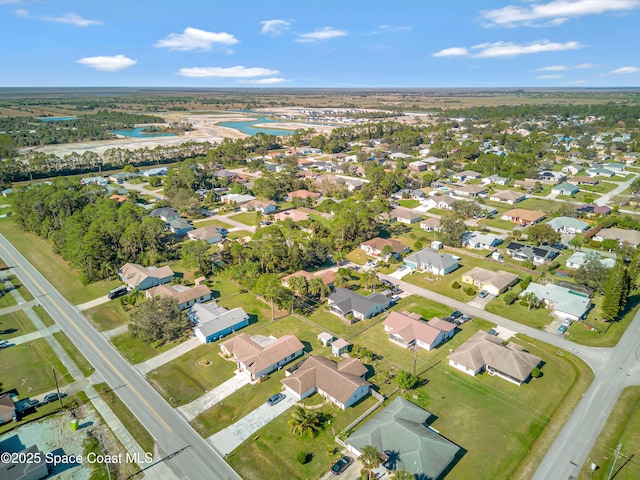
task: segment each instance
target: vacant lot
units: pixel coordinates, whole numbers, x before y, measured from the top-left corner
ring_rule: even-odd
[[[119,300],[114,300],[109,302],[92,308],[83,312],[83,313],[99,331],[104,331],[113,329],[130,322],[127,314],[120,305]]]
[[[258,217],[256,212],[244,212],[228,217],[231,219],[249,226],[255,226],[257,222]]]
[[[139,337],[134,338],[129,335],[129,332],[121,335],[116,336],[111,339],[112,343],[130,363],[135,364],[148,360],[176,346],[183,341],[186,340],[186,337],[178,341],[167,343],[159,347],[155,347],[147,343]]]
[[[14,312],[5,314],[0,317],[0,339],[5,340],[23,335],[35,331],[36,329],[32,322],[27,316],[24,311],[19,310]]]

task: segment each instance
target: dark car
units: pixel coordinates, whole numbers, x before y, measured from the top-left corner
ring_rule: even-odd
[[[556,333],[558,335],[563,335],[565,334],[567,330],[567,326],[563,325],[560,325],[557,330]]]
[[[385,279],[383,279],[379,281],[384,285],[388,287],[392,287],[396,286],[390,281]]]
[[[331,473],[335,475],[339,475],[342,473],[353,463],[353,459],[351,457],[344,455],[331,466]]]
[[[498,336],[500,334],[493,328],[488,331],[489,334],[494,336]]]
[[[462,316],[463,315],[460,311],[456,310],[450,314],[450,318],[451,317],[454,319],[456,319]]]
[[[486,290],[482,290],[481,292],[480,290],[479,296],[480,298],[484,298],[488,296],[488,292]]]
[[[266,403],[270,406],[274,406],[285,398],[285,395],[281,393],[277,393],[279,394],[275,394],[268,399]]]
[[[64,393],[57,394],[59,393],[52,393],[45,395],[42,401],[42,404],[46,404],[59,400],[59,398],[64,398],[68,395]]]

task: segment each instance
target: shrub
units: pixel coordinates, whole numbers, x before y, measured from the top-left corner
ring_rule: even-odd
[[[454,281],[452,284],[452,288],[456,289],[460,289],[461,287],[460,283],[458,281]]]
[[[530,275],[526,277],[521,281],[520,285],[523,291],[528,287],[532,280],[532,279],[531,275]]]
[[[399,387],[404,390],[408,390],[412,389],[418,385],[420,379],[417,376],[403,370],[400,370],[397,375],[396,380]]]
[[[511,291],[507,291],[502,297],[505,304],[510,305],[514,303],[518,296],[515,292]]]
[[[537,378],[541,377],[542,373],[540,369],[537,367],[536,367],[532,370],[531,375],[533,378]]]
[[[477,293],[476,292],[472,286],[468,287],[464,290],[467,295],[469,296],[473,296]]]
[[[296,456],[296,460],[299,461],[297,462],[304,465],[305,464],[309,461],[309,453],[305,451],[299,451]]]

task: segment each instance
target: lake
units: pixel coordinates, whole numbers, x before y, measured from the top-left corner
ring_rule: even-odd
[[[176,136],[172,133],[144,133],[143,131],[145,127],[137,127],[139,128],[128,129],[124,129],[112,131],[110,133],[128,137],[137,138],[150,138],[155,137]]]
[[[247,121],[243,121],[223,122],[218,124],[219,126],[232,128],[252,136],[261,133],[268,135],[282,136],[291,135],[295,132],[291,130],[274,129],[254,127],[253,125],[263,123],[269,123],[282,122],[279,120],[273,120],[266,117],[257,117],[257,120]]]
[[[39,120],[45,122],[68,121],[72,121],[77,119],[77,117],[71,116],[68,117],[35,117]]]

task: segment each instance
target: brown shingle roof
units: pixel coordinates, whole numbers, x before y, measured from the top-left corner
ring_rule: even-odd
[[[208,295],[212,292],[206,285],[198,285],[191,288],[176,288],[176,286],[166,285],[160,285],[148,290],[147,295],[151,297],[155,297],[164,298],[168,297],[176,300],[179,305]]]
[[[169,266],[164,266],[159,268],[151,269],[132,263],[126,263],[119,271],[119,273],[124,280],[129,284],[135,287],[144,281],[147,277],[159,278],[163,278],[175,275]]]
[[[226,349],[234,354],[240,362],[246,366],[248,371],[253,374],[260,372],[299,351],[304,349],[304,345],[293,335],[285,335],[265,347],[252,340],[250,336],[245,333],[243,333],[223,343]]]

